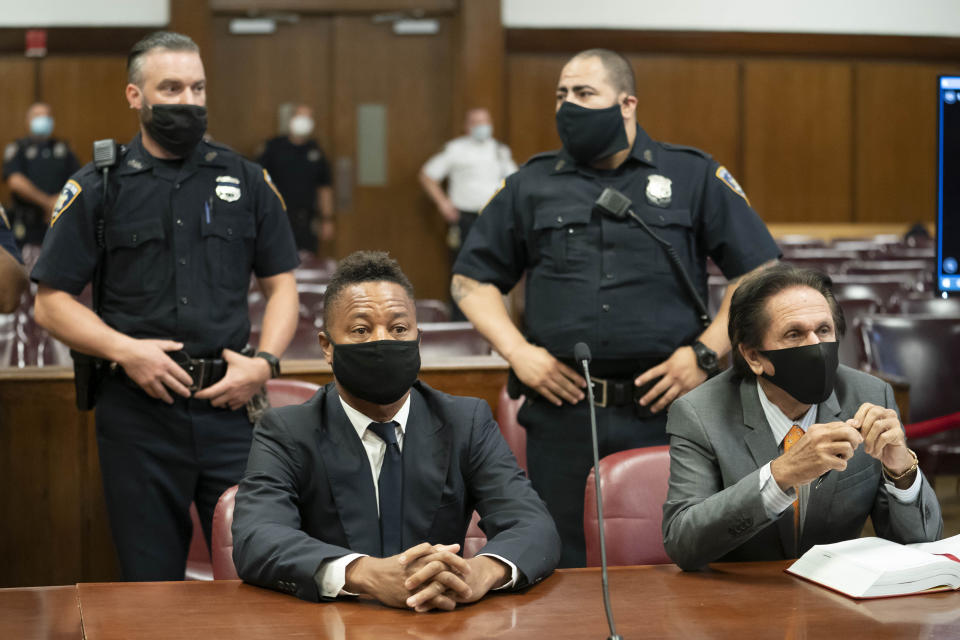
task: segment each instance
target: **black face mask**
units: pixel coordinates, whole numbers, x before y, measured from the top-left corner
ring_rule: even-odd
[[[421,364],[419,347],[420,332],[415,340],[384,340],[360,343],[343,344],[330,343],[334,346],[333,361],[333,375],[344,389],[357,398],[380,405],[387,405],[396,402],[410,389],[417,378]]]
[[[825,401],[834,389],[839,362],[838,357],[839,342],[834,341],[784,349],[759,351],[774,364],[775,371],[774,375],[761,374],[766,378],[785,391],[798,401],[807,404],[815,404]]]
[[[619,103],[608,108],[596,109],[587,108],[565,101],[556,114],[557,130],[565,150],[580,164],[587,164],[606,157],[627,148],[629,144]]]
[[[202,139],[207,127],[207,111],[205,107],[193,105],[171,104],[156,104],[151,107],[146,106],[141,112],[141,118],[145,128],[151,138],[167,151],[181,158],[188,156]]]

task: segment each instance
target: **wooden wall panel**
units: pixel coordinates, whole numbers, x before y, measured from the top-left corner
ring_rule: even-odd
[[[738,65],[736,60],[684,57],[636,56],[629,56],[636,75],[638,98],[638,122],[654,139],[700,148],[712,155],[736,176],[740,175],[739,87]]]
[[[557,135],[554,115],[556,87],[561,69],[569,56],[562,54],[509,54],[507,58],[507,140],[519,165],[536,153],[560,148],[561,144]]]
[[[751,203],[765,220],[781,222],[850,221],[852,214],[852,69],[850,64],[826,61],[752,60],[744,64],[744,168],[740,177],[748,185]]]
[[[92,144],[95,139],[114,138],[122,142],[128,141],[139,129],[136,111],[130,110],[124,95],[126,83],[126,58],[118,55],[98,56],[63,56],[57,55],[42,60],[40,82],[42,98],[51,105],[56,122],[56,135],[69,141],[82,165],[92,159]]]
[[[936,221],[937,74],[957,72],[956,66],[897,63],[862,63],[855,66],[854,88],[856,105],[856,208],[854,220],[858,222],[897,222]]]
[[[254,156],[264,141],[277,135],[277,106],[286,102],[305,102],[313,107],[318,136],[323,144],[331,141],[332,44],[331,17],[303,17],[297,24],[279,24],[276,34],[234,36],[228,33],[229,18],[220,17],[213,20],[213,51],[206,56],[211,135],[247,156]]]
[[[495,135],[502,138],[505,127],[504,100],[505,34],[501,19],[500,3],[487,0],[461,0],[459,13],[456,19],[458,48],[456,53],[457,65],[454,77],[453,110],[453,130],[451,136],[460,135],[461,124],[468,109],[476,107],[486,107],[490,112],[493,120]]]

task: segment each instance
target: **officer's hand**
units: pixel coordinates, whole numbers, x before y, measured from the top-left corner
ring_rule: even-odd
[[[829,470],[845,470],[848,462],[863,439],[853,424],[854,420],[812,425],[800,439],[786,452],[771,462],[771,474],[782,490],[810,483]]]
[[[187,372],[169,357],[166,352],[182,350],[184,344],[168,340],[150,339],[132,339],[129,346],[117,361],[127,375],[143,389],[150,396],[170,404],[174,403],[168,389],[184,397],[190,397],[191,393],[189,387],[192,383],[192,378]]]
[[[336,229],[334,220],[331,218],[324,218],[321,222],[321,227],[320,231],[321,241],[326,242],[332,241],[334,238]]]
[[[508,359],[512,368],[520,380],[556,406],[561,406],[564,400],[573,405],[584,399],[585,380],[572,369],[555,358],[544,348],[526,343],[515,350]]]
[[[642,406],[647,406],[653,403],[651,410],[654,414],[668,407],[673,400],[707,380],[707,374],[698,366],[696,355],[691,346],[684,346],[677,349],[666,361],[642,373],[635,381],[635,386],[641,386],[654,379],[663,376],[639,401]]]
[[[458,222],[460,218],[460,211],[454,206],[450,200],[446,200],[438,205],[438,210],[447,222],[452,224]]]
[[[227,371],[224,377],[216,383],[194,394],[194,398],[210,400],[212,406],[221,408],[225,407],[235,411],[244,406],[254,394],[258,392],[270,376],[270,366],[263,358],[247,357],[229,349],[224,349],[222,355],[227,364]]]

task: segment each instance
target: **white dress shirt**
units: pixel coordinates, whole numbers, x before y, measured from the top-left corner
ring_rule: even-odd
[[[369,461],[379,516],[379,492],[378,481],[387,447],[386,443],[369,428],[370,423],[377,421],[363,414],[339,398],[340,403],[363,445]],[[345,580],[345,569],[352,561],[367,554],[353,553],[322,563],[314,577],[322,597],[331,598],[341,595],[356,595],[344,590]],[[410,396],[408,395],[402,406],[391,420],[396,422],[396,435],[399,447],[402,453],[405,432],[410,410]],[[516,583],[518,570],[512,562],[495,554],[479,554],[491,556],[505,563],[511,569],[511,580],[497,589],[503,589],[511,587]]]
[[[460,211],[477,212],[486,204],[499,188],[501,181],[517,170],[509,147],[493,139],[479,141],[469,136],[461,136],[448,142],[440,152],[429,159],[423,167],[423,173],[438,183],[448,178],[448,196],[455,207]]]
[[[804,432],[815,423],[818,405],[814,403],[799,421],[794,421],[787,417],[774,403],[769,400],[758,381],[757,388],[760,403],[775,440],[779,445],[780,451],[783,452],[783,441],[793,425],[797,424]],[[768,462],[760,470],[759,479],[761,498],[768,517],[775,518],[792,505],[797,496],[793,487],[784,492],[774,479]],[[917,499],[921,487],[919,470],[913,483],[908,489],[899,489],[884,476],[885,485],[888,491],[894,498],[903,503],[912,503]],[[811,490],[815,490],[810,483],[799,487],[799,518],[801,534]]]

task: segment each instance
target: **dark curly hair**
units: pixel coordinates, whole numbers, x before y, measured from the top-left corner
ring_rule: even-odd
[[[351,254],[339,262],[324,293],[324,303],[323,314],[324,326],[329,326],[331,309],[345,288],[358,283],[383,281],[396,283],[405,289],[411,300],[415,299],[414,288],[410,281],[400,267],[398,262],[389,256],[388,252],[376,251],[358,251]]]
[[[728,332],[731,345],[731,356],[735,377],[741,378],[753,373],[739,352],[739,344],[753,348],[760,348],[765,334],[771,322],[766,312],[766,303],[772,297],[789,288],[797,286],[809,287],[819,292],[828,302],[834,322],[835,331],[838,339],[844,335],[846,327],[843,312],[832,291],[832,280],[824,273],[811,269],[780,263],[747,278],[739,285],[732,296],[729,313]]]

